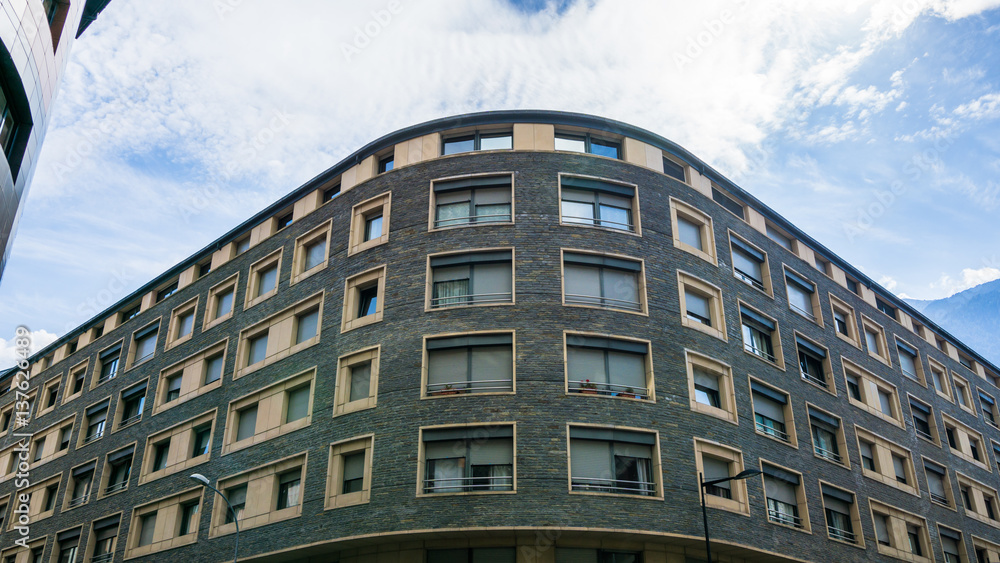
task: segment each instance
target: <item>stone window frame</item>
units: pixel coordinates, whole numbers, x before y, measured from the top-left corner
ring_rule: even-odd
[[[617,179],[573,173],[557,172],[557,196],[559,203],[559,225],[563,226],[587,228],[642,237],[641,216],[639,197],[639,185]],[[562,206],[563,201],[562,197],[564,177],[578,178],[582,180],[627,187],[633,190],[631,198],[631,216],[632,224],[630,229],[623,229],[603,226],[598,224],[589,224],[570,221],[565,221]],[[595,189],[575,188],[570,187],[566,188],[581,191],[599,191]],[[594,222],[599,220],[596,216]],[[618,196],[624,199],[626,196]]]
[[[143,459],[140,469],[138,481],[139,486],[176,473],[183,471],[210,461],[212,454],[212,444],[217,441],[218,435],[217,431],[218,407],[214,409],[179,422],[148,436],[143,450]],[[206,423],[210,425],[210,445],[208,453],[195,457],[190,457],[190,452],[193,445],[192,441],[194,430]],[[168,460],[166,468],[156,471],[152,471],[156,446],[164,440],[169,440]],[[183,445],[184,455],[170,455],[176,452],[180,452]],[[177,438],[177,448],[173,447],[175,438]],[[175,461],[172,465],[170,459]]]
[[[103,499],[111,496],[119,494],[130,489],[131,483],[135,475],[135,463],[137,455],[138,441],[133,441],[104,454],[99,488],[97,490],[97,500]],[[128,449],[132,450],[129,470],[129,474],[125,487],[111,492],[107,492],[113,467],[109,460],[111,456]]]
[[[825,526],[827,533],[827,539],[845,545],[861,549],[865,549],[865,537],[861,520],[861,511],[858,498],[855,492],[821,479],[818,479],[820,494],[820,504],[823,510]],[[826,512],[824,487],[835,490],[843,494],[852,496],[853,500],[850,505],[850,515],[853,531],[857,541],[853,543],[830,535],[830,526],[826,519]]]
[[[941,447],[940,430],[936,420],[934,407],[924,400],[907,392],[907,404],[910,410],[910,419],[912,425],[913,417],[913,402],[917,402],[926,407],[930,411],[927,417],[931,432],[931,440],[915,430],[914,432],[918,438],[928,442],[940,448]]]
[[[296,238],[294,244],[291,278],[288,285],[294,285],[317,273],[321,272],[329,265],[330,249],[332,233],[332,218]],[[324,258],[322,262],[306,270],[307,247],[321,240],[324,240],[325,247]]]
[[[952,381],[951,384],[955,399],[954,403],[958,405],[960,409],[973,416],[973,418],[978,418],[978,413],[975,409],[975,403],[972,394],[972,389],[970,381],[953,370],[950,371]],[[960,394],[965,399],[964,401],[959,398]]]
[[[685,347],[685,370],[686,370],[690,409],[695,412],[708,415],[738,425],[738,409],[735,397],[735,389],[732,365]],[[694,370],[696,366],[718,375],[720,407],[715,407],[696,401],[695,378]]]
[[[236,294],[239,283],[240,272],[237,272],[212,286],[209,290],[206,305],[202,331],[203,332],[233,317],[236,307]],[[220,295],[228,292],[230,289],[233,295],[230,311],[218,317],[214,317],[215,311],[218,307],[219,299]]]
[[[864,477],[877,481],[917,497],[921,497],[912,451],[894,442],[883,436],[855,424],[854,426],[857,445],[860,457],[862,441],[870,443],[872,451],[875,470],[868,469],[862,460],[860,466]],[[904,475],[907,480],[906,484],[898,482],[895,474],[893,457],[898,457],[904,460]]]
[[[181,304],[176,307],[171,311],[166,338],[164,345],[164,351],[168,350],[192,339],[195,332],[195,322],[197,318],[197,309],[200,299],[200,294]],[[190,313],[192,320],[191,331],[185,335],[179,335],[180,325],[180,318]]]
[[[571,392],[569,385],[569,349],[573,344],[572,340],[574,336],[605,338],[645,345],[644,363],[646,376],[646,398],[639,396],[627,397],[597,393],[588,396],[601,397],[652,403],[656,403],[655,375],[652,354],[652,340],[603,333],[563,330],[563,357],[565,394],[575,396],[584,396],[588,394],[577,392]]]
[[[705,473],[703,459],[704,455],[727,462],[730,466],[730,476],[733,476],[745,470],[743,450],[704,438],[693,437],[697,475],[704,479]],[[729,482],[732,498],[728,499],[714,495],[704,494],[704,501],[707,507],[727,511],[746,516],[750,516],[749,496],[747,490],[746,480],[734,480]]]
[[[956,403],[953,394],[951,381],[947,367],[942,363],[928,356],[928,362],[931,374],[931,379],[930,386],[934,389],[936,394],[944,398],[951,403]],[[939,375],[940,381],[944,389],[939,391],[934,383],[935,374]]]
[[[865,337],[865,349],[868,356],[891,368],[893,365],[888,346],[888,341],[884,327],[867,316],[862,313],[861,318],[862,334],[870,332],[876,336],[877,350],[871,350]]]
[[[938,536],[942,539],[942,552],[944,551],[943,538],[949,537],[945,535],[944,530],[948,530],[951,535],[957,535],[959,539],[950,538],[957,543],[959,551],[958,555],[961,563],[975,563],[968,559],[968,543],[966,540],[966,535],[962,531],[940,523],[937,523]]]
[[[146,412],[151,410],[148,403],[148,398],[150,378],[146,377],[133,383],[119,391],[116,403],[115,414],[111,425],[110,432],[114,433],[122,429],[127,428],[140,421],[146,416]],[[124,395],[140,386],[145,387],[142,393],[143,397],[143,405],[139,415],[139,419],[124,426],[121,425],[123,421],[124,411]]]
[[[954,512],[957,512],[957,504],[953,489],[952,478],[952,469],[946,465],[926,456],[921,455],[921,466],[923,467],[925,482],[929,482],[927,475],[928,472],[927,467],[928,463],[941,467],[946,472],[942,479],[944,485],[945,497],[948,503],[941,503],[936,500],[930,495],[929,486],[928,487],[928,497],[931,503],[944,507]]]
[[[902,371],[902,363],[897,356],[900,367],[900,370],[905,380],[913,381],[925,388],[928,387],[926,375],[921,358],[921,354],[918,348],[897,335],[894,335],[896,355],[906,352],[900,348],[905,347],[913,349],[916,353],[914,360],[914,364],[916,371],[916,378],[911,377]]]
[[[861,335],[859,331],[858,318],[854,307],[850,305],[845,301],[836,296],[832,293],[828,293],[831,309],[831,320],[834,330],[835,335],[840,339],[850,344],[859,350],[863,349],[861,342]],[[836,322],[836,315],[838,312],[845,316],[847,321],[848,335],[844,335],[837,329]]]
[[[369,503],[372,484],[373,468],[374,434],[367,434],[333,442],[329,445],[329,458],[324,506],[324,510],[328,510],[361,504]],[[343,481],[343,457],[360,451],[365,451],[364,476],[362,490],[352,493],[341,493]]]
[[[50,397],[54,395],[58,398],[58,392],[62,385],[62,381],[65,376],[63,373],[50,378],[43,383],[40,387],[41,391],[39,401],[34,418],[39,418],[55,410],[60,404],[57,399],[50,408],[44,406]],[[55,390],[51,389],[55,386]]]
[[[117,377],[131,370],[152,360],[156,357],[156,351],[161,345],[162,337],[161,322],[163,317],[159,315],[156,319],[146,323],[133,332],[129,338],[129,343],[126,363],[123,370],[120,364]],[[142,358],[136,358],[137,348],[139,338],[143,338],[155,332],[155,340],[153,348],[153,352]],[[151,329],[155,326],[155,330]]]
[[[688,327],[728,343],[727,325],[725,317],[725,311],[722,288],[683,270],[678,269],[677,274],[679,298],[680,318],[682,326]],[[702,323],[688,318],[686,312],[686,294],[689,289],[707,299],[709,303],[711,327]]]
[[[114,527],[115,531],[114,539],[110,553],[116,553],[120,545],[122,524],[121,519],[124,515],[124,511],[119,511],[108,515],[93,519],[88,527],[88,534],[86,544],[85,557],[81,560],[85,563],[91,563],[93,558],[93,553],[97,544],[97,535],[94,528],[95,524],[104,522],[112,518],[118,517],[119,521]]]
[[[67,369],[66,380],[63,386],[63,395],[61,404],[64,405],[81,396],[88,389],[87,380],[87,371],[89,367],[90,358],[88,358]],[[80,391],[76,393],[70,393],[73,387],[75,380],[75,376],[82,371],[83,375],[83,384]]]
[[[842,468],[851,470],[851,464],[844,422],[842,418],[808,401],[805,403],[807,416],[806,420],[809,425],[810,445],[814,457]],[[834,460],[822,456],[816,453],[816,448],[815,439],[813,435],[811,417],[809,416],[810,410],[815,411],[819,414],[823,415],[837,421],[837,429],[835,436],[842,461],[839,463]]]
[[[773,281],[771,277],[769,258],[767,252],[762,249],[757,245],[750,242],[747,239],[731,229],[728,229],[729,249],[729,256],[734,277],[768,297],[774,300],[773,285]],[[740,276],[736,271],[735,261],[732,256],[734,246],[745,245],[754,250],[763,256],[763,260],[760,265],[762,279],[761,284],[763,288],[758,287],[749,281]],[[736,245],[733,244],[734,239],[739,241]]]
[[[947,448],[950,453],[962,459],[987,471],[992,473],[992,469],[989,465],[989,455],[986,449],[987,444],[982,433],[959,421],[946,413],[942,413],[942,418],[946,432],[949,425],[953,427],[957,435],[956,438],[958,449],[951,448],[950,443]],[[970,437],[978,439],[980,454],[984,461],[978,461],[971,455],[971,447],[964,447],[970,442]]]
[[[97,489],[99,486],[99,475],[97,469],[98,457],[93,457],[82,463],[77,464],[70,468],[68,474],[66,489],[60,509],[61,513],[86,505],[96,498]],[[74,476],[73,472],[77,469],[93,464],[89,491],[87,494],[86,500],[74,506],[69,505],[75,499],[71,498],[73,493],[73,486]]]
[[[979,402],[983,420],[987,425],[992,427],[996,430],[1000,430],[1000,409],[997,405],[995,396],[987,392],[981,388],[977,387],[975,400]],[[993,418],[993,423],[985,413],[988,409]],[[993,401],[992,404],[982,399],[984,395]]]
[[[972,494],[969,500],[973,506],[972,510],[965,506],[963,496],[963,512],[965,516],[996,528],[1000,528],[1000,495],[996,489],[983,482],[961,472],[956,469],[955,473],[961,494],[962,486],[969,488]],[[986,498],[990,498],[995,519],[990,519],[986,511],[984,502]]]
[[[801,521],[801,527],[777,521],[771,519],[767,506],[767,489],[765,479],[766,475],[762,473],[760,477],[762,485],[763,496],[765,500],[765,512],[768,523],[806,534],[812,534],[812,529],[809,515],[808,500],[808,496],[805,487],[804,477],[802,473],[770,460],[763,458],[758,458],[759,470],[763,472],[765,464],[770,466],[782,472],[791,474],[798,477],[799,483],[795,488],[797,504],[798,517]]]
[[[234,381],[260,369],[273,364],[319,343],[322,334],[323,314],[325,298],[325,291],[321,290],[275,313],[240,331],[237,344],[236,363],[233,376]],[[318,313],[316,335],[299,343],[295,343],[299,319],[304,314],[308,314],[314,310]],[[250,341],[266,334],[267,340],[264,360],[249,365],[251,349]]]
[[[754,392],[753,387],[756,385],[767,388],[777,394],[783,394],[786,398],[786,402],[783,406],[784,422],[786,428],[785,432],[789,437],[789,441],[784,441],[767,433],[757,429],[756,421],[754,419],[754,427],[755,433],[794,449],[798,449],[798,445],[797,433],[795,423],[794,410],[792,406],[791,394],[783,389],[777,387],[758,378],[748,374],[748,380],[750,388],[751,412],[755,414],[754,405]]]
[[[661,450],[660,431],[655,429],[618,425],[611,425],[576,422],[566,422],[567,493],[571,495],[624,498],[642,500],[665,501],[665,488],[662,476],[663,472]],[[641,495],[625,493],[573,490],[572,456],[571,454],[572,428],[588,428],[602,430],[621,431],[651,435],[654,441],[651,446],[650,473],[655,485],[654,495]],[[515,472],[516,470],[516,447],[515,443]]]
[[[30,451],[29,456],[30,467],[32,471],[45,464],[66,455],[72,447],[72,433],[76,428],[76,413],[73,413],[56,422],[55,422],[44,428],[33,432],[31,442],[29,447]],[[62,432],[68,426],[70,430],[70,446],[63,450],[58,450],[59,438]],[[34,459],[36,452],[37,444],[39,440],[44,440],[44,452],[49,452],[35,462]],[[53,450],[52,444],[57,444]]]
[[[785,301],[791,311],[796,314],[821,327],[825,327],[823,317],[818,285],[806,276],[800,273],[786,264],[782,264],[782,281],[785,285],[786,293]],[[809,292],[812,311],[808,312],[801,311],[795,308],[791,303],[788,290],[790,276],[793,279],[798,278],[812,286],[812,290]],[[792,283],[797,286],[797,281]]]
[[[618,312],[649,317],[649,305],[647,295],[645,260],[626,255],[571,248],[560,248],[560,278],[561,282],[560,289],[563,307],[576,307]],[[566,302],[565,253],[597,256],[617,259],[637,263],[640,270],[636,273],[637,283],[637,294],[639,301],[639,310],[632,310],[624,308],[596,305],[584,303]]]
[[[516,214],[514,193],[515,181],[515,172],[509,171],[468,174],[431,179],[430,186],[428,221],[428,232],[462,228],[513,225],[516,221]],[[434,189],[435,184],[454,182],[482,177],[510,177],[511,205],[511,221],[480,222],[472,222],[465,224],[435,226],[436,208],[436,197]]]
[[[363,348],[342,355],[338,358],[333,410],[333,417],[369,409],[377,407],[377,397],[381,344]],[[369,396],[362,400],[349,401],[351,388],[350,381],[351,368],[356,365],[366,363],[371,362],[370,373]]]
[[[344,300],[341,327],[341,334],[364,326],[382,321],[385,308],[387,265],[383,264],[347,277],[345,281]],[[361,288],[370,286],[374,282],[377,286],[377,300],[375,313],[361,317],[356,316],[360,305],[360,296]]]
[[[904,430],[906,426],[898,387],[848,359],[841,357],[841,362],[847,398],[850,404]],[[881,401],[877,391],[886,392],[890,398],[890,408],[895,416],[883,413],[881,409]],[[848,376],[853,376],[858,380],[861,399],[856,399],[852,396],[847,380]],[[876,388],[875,396],[871,396],[872,386]]]
[[[464,250],[438,252],[427,255],[424,312],[461,309],[471,307],[506,306],[516,305],[516,250],[512,245],[505,247],[497,247],[479,248]],[[477,303],[473,302],[461,304],[449,304],[445,306],[435,306],[433,301],[434,271],[431,259],[453,255],[488,253],[509,251],[511,258],[510,262],[511,272],[511,297],[509,302],[489,302]]]
[[[160,370],[156,386],[156,392],[151,416],[154,416],[196,397],[221,387],[225,372],[225,363],[227,358],[229,345],[229,337],[222,340],[188,356],[177,362]],[[204,383],[206,360],[222,351],[223,372],[219,379],[206,385]],[[168,386],[167,381],[178,374],[182,377],[182,385],[181,394],[173,401],[165,402]],[[197,379],[197,385],[191,385],[190,381]],[[185,387],[189,389],[188,393],[183,392]],[[187,381],[185,386],[185,376]]]
[[[775,318],[762,312],[757,308],[737,297],[737,303],[740,320],[740,340],[743,345],[743,352],[765,363],[782,371],[787,371],[785,361],[782,340],[780,336],[780,322]],[[743,310],[745,309],[770,321],[774,324],[774,328],[771,332],[771,339],[774,361],[762,356],[747,349],[746,343],[743,339]]]
[[[907,525],[913,525],[919,527],[921,532],[920,540],[923,556],[918,556],[910,552],[891,546],[886,546],[877,541],[875,545],[879,554],[916,563],[930,563],[934,561],[928,526],[926,519],[922,517],[873,498],[869,498],[869,511],[874,526],[876,512],[885,515],[891,527],[888,532],[895,544],[910,545],[907,536]],[[897,525],[896,521],[903,522]],[[901,540],[906,540],[904,544]]]
[[[284,247],[280,247],[250,265],[247,277],[247,285],[245,293],[245,301],[243,310],[245,311],[276,295],[280,289],[281,273],[281,269]],[[257,294],[260,289],[260,273],[269,269],[275,267],[275,281],[273,289],[265,293]]]
[[[416,498],[426,498],[465,496],[478,496],[509,495],[517,493],[517,466],[518,462],[517,447],[517,421],[505,421],[487,422],[461,423],[421,426],[418,430],[418,448],[416,482]],[[456,492],[425,492],[426,465],[427,467],[425,433],[429,430],[434,431],[454,429],[455,430],[465,430],[474,432],[478,428],[494,428],[496,427],[510,427],[512,434],[511,439],[512,457],[511,490],[460,491]],[[489,441],[489,436],[482,438],[477,438],[476,441]]]
[[[266,501],[269,510],[248,517],[244,508],[244,518],[239,520],[241,531],[300,517],[305,498],[304,492],[307,485],[309,452],[305,451],[276,460],[267,462],[239,473],[221,478],[217,480],[216,487],[222,491],[245,484],[249,490],[256,483],[258,494],[247,496],[247,507],[251,507],[250,500],[255,498],[259,506]],[[277,504],[278,488],[275,484],[279,476],[297,468],[301,471],[300,484],[300,498],[297,505],[280,510],[276,509]],[[224,523],[229,509],[225,502],[215,502],[211,513],[208,538],[215,538],[225,536],[235,532],[235,523]],[[271,491],[267,491],[269,482]]]
[[[127,358],[126,353],[126,342],[124,338],[120,338],[111,344],[99,350],[96,355],[95,367],[91,376],[91,381],[89,389],[93,390],[102,385],[120,376],[125,370],[124,366]],[[116,348],[118,349],[117,364],[114,377],[101,381],[101,375],[103,370],[104,364],[102,357],[109,352],[113,352]]]
[[[266,386],[229,402],[227,409],[226,420],[222,437],[222,448],[220,456],[225,456],[310,426],[315,415],[317,384],[317,367],[312,367]],[[286,396],[288,392],[304,386],[310,386],[310,395],[306,417],[290,422],[284,422],[287,415],[288,402]],[[258,413],[255,424],[255,432],[253,436],[238,442],[236,440],[239,424],[239,411],[247,408],[253,405],[258,405]],[[260,409],[259,404],[270,399],[273,406],[281,407]],[[272,420],[264,420],[261,414],[270,416]],[[273,401],[281,401],[276,406]]]
[[[179,508],[193,500],[197,500],[198,508],[198,519],[200,520],[204,503],[203,487],[196,486],[162,498],[136,506],[132,510],[125,552],[126,560],[164,551],[175,548],[196,543],[198,539],[198,527],[184,536],[177,536],[184,513]],[[142,526],[141,519],[150,514],[155,514],[156,518],[155,530],[152,544],[139,547]],[[164,519],[161,523],[161,513]]]
[[[110,395],[96,401],[85,407],[81,422],[80,430],[75,448],[77,450],[97,442],[110,434],[110,425],[113,415],[112,406],[112,396]],[[102,404],[106,404],[104,427],[100,436],[87,441],[91,415],[87,415],[87,411],[95,407],[99,407]],[[95,415],[100,411],[95,411]]]
[[[718,262],[713,220],[712,216],[706,212],[699,209],[693,205],[670,195],[669,200],[670,219],[673,247],[696,256],[715,266]],[[704,250],[698,249],[689,245],[681,240],[678,227],[678,216],[700,227],[701,240]]]
[[[986,552],[989,561],[993,561],[992,557],[1000,558],[1000,543],[992,542],[972,534],[971,533],[972,541],[974,551],[982,550]]]
[[[377,246],[385,244],[389,241],[391,206],[392,192],[388,191],[356,204],[352,208],[349,242],[347,255],[351,256]],[[382,217],[382,233],[379,237],[366,241],[364,240],[367,218],[381,211]]]
[[[798,331],[793,331],[793,337],[795,344],[795,356],[796,368],[799,373],[798,379],[821,390],[834,396],[838,396],[836,382],[836,378],[833,371],[833,362],[831,357],[829,348],[821,344],[814,339],[806,336],[802,333]],[[826,381],[828,385],[824,387],[810,377],[806,377],[802,375],[801,364],[799,360],[799,339],[803,340],[815,347],[822,350],[826,354],[821,363],[823,367],[824,375]]]

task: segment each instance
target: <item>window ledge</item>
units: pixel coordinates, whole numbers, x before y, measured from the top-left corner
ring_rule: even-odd
[[[322,271],[328,267],[329,258],[328,259],[310,269],[302,272],[292,277],[290,281],[289,285],[294,285]]]
[[[608,311],[619,312],[647,317],[649,316],[645,309],[644,305],[642,310],[640,311],[609,307],[604,307],[592,305],[571,303],[567,303],[564,301],[562,306]]]
[[[681,320],[683,326],[703,333],[728,343],[728,337],[725,331],[710,327],[696,321],[692,321],[685,316],[682,316]]]
[[[560,214],[560,220],[559,225],[569,227],[579,227],[583,228],[629,235],[642,238],[641,232],[637,230],[629,230],[603,226],[599,225],[593,225],[571,222],[565,222]]]
[[[850,344],[859,350],[862,349],[861,345],[859,341],[846,336],[839,332],[835,332],[836,336],[841,340]]]
[[[798,527],[791,525],[787,524],[783,524],[767,518],[767,522],[772,525],[780,527],[786,529],[809,535],[812,535],[811,525],[802,527]]]
[[[844,463],[838,463],[830,459],[817,455],[814,449],[813,454],[813,458],[819,459],[836,467],[842,468],[850,471],[850,466]],[[850,543],[848,542],[842,542],[845,543]]]
[[[350,256],[381,245],[388,243],[388,234],[385,234],[376,239],[372,239],[356,245],[350,248],[347,255]]]
[[[477,223],[472,223],[429,228],[428,232],[447,231],[449,230],[476,227],[505,226],[513,226],[515,223],[513,219],[510,221],[501,221]]]
[[[915,487],[908,485],[904,485],[896,481],[894,477],[888,477],[864,468],[862,466],[862,472],[865,477],[884,484],[906,493],[920,498],[921,494]]]
[[[373,314],[363,317],[345,321],[342,326],[341,333],[344,333],[355,329],[382,321],[383,313],[381,310]]]
[[[686,252],[698,257],[715,266],[718,264],[715,256],[707,252],[700,250],[677,239],[673,239],[673,246],[678,249]]]
[[[887,359],[882,356],[878,354],[873,353],[869,351],[868,355],[872,358],[884,365],[888,367],[892,367],[891,363]]]
[[[430,399],[439,399],[459,397],[484,396],[509,395],[516,395],[515,390],[507,391],[499,391],[475,393],[467,392],[462,392],[459,390],[447,390],[454,392],[437,391],[428,395],[424,389],[420,398],[421,400]],[[439,495],[443,493],[435,493],[435,495]]]
[[[370,503],[370,491],[365,490],[354,493],[350,493],[331,496],[327,497],[324,504],[324,511]]]
[[[501,491],[476,491],[454,492],[428,493],[421,492],[416,494],[416,498],[452,497],[461,496],[481,496],[506,495],[517,494],[516,483],[513,490]]]
[[[359,400],[337,406],[335,404],[333,417],[336,417],[375,408],[377,397],[370,397],[368,398]]]
[[[233,317],[233,311],[231,310],[227,313],[210,321],[203,326],[202,331],[203,332],[220,324],[228,320]]]
[[[165,343],[164,351],[169,350],[179,345],[189,341],[193,338],[194,332],[193,327],[191,332],[185,335],[174,340],[169,341]]]
[[[183,461],[183,462],[172,465],[158,471],[148,473],[140,476],[137,484],[141,486],[161,478],[183,471],[210,461],[210,454],[203,454],[203,455]]]
[[[632,494],[613,493],[607,492],[583,491],[570,490],[569,495],[592,496],[605,497],[624,498],[640,500],[662,501],[665,500],[663,494],[652,495],[652,496]]]
[[[151,416],[154,416],[185,402],[192,399],[221,387],[222,378],[219,379],[207,385],[201,386],[196,390],[180,396],[172,401],[165,403],[161,403],[154,405]]]
[[[598,393],[586,393],[579,391],[571,391],[567,390],[565,393],[566,396],[571,396],[575,397],[580,396],[605,398],[608,399],[613,399],[637,402],[644,403],[655,404],[655,394],[651,394],[649,398],[644,399],[636,396],[630,397]]]
[[[720,408],[716,408],[699,402],[693,401],[691,407],[693,411],[720,419],[735,425],[738,425],[738,419],[736,414]]]
[[[760,355],[747,351],[745,346],[743,352],[747,355],[751,356],[764,363],[781,371],[786,371],[786,369],[783,361],[780,363],[771,361],[765,358]],[[782,360],[781,356],[776,356],[776,359]]]
[[[310,426],[312,421],[312,413],[303,418],[289,423],[283,424],[279,427],[270,429],[238,442],[232,442],[224,444],[221,453],[221,457],[271,440]]]
[[[766,433],[755,429],[755,434],[762,436],[796,450],[798,449],[798,445],[796,440],[789,441],[785,441]]]
[[[905,424],[901,421],[893,417],[884,414],[881,410],[873,408],[850,397],[849,398],[849,403],[855,407],[868,413],[882,420],[905,430]]]
[[[435,312],[451,310],[474,308],[504,306],[511,306],[516,305],[516,298],[512,296],[512,302],[486,303],[477,303],[458,305],[454,305],[438,307],[430,307],[425,305],[425,312]]]
[[[722,510],[748,517],[751,516],[748,504],[740,501],[729,499],[725,499],[717,496],[705,494],[704,497],[706,507],[716,509]]]
[[[278,281],[276,280],[276,284],[274,289],[266,293],[253,298],[246,302],[244,307],[244,311],[245,311],[263,302],[277,294]]]

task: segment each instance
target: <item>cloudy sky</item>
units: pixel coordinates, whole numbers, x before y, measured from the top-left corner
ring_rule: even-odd
[[[564,2],[489,0],[382,0],[349,2],[322,0],[114,0],[74,46],[10,260],[0,286],[0,365],[11,365],[10,337],[19,323],[32,328],[40,346],[72,329],[374,138],[411,124],[448,115],[489,109],[532,108],[589,112],[644,127],[680,143],[892,291],[915,298],[939,298],[1000,276],[1000,8],[1000,0],[797,1],[749,0],[682,2],[607,0]]]

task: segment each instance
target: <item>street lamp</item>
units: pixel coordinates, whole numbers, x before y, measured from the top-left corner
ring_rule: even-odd
[[[762,474],[762,472],[757,470],[744,470],[735,476],[707,481],[703,481],[703,475],[699,471],[699,476],[701,500],[701,505],[703,513],[703,520],[705,532],[705,540],[708,563],[712,562],[710,543],[709,530],[706,505],[705,500],[705,489],[710,486],[725,482],[736,480],[744,480],[753,476]]]
[[[189,478],[212,490],[220,496],[226,503],[229,510],[232,514],[236,529],[234,555],[234,563],[238,563],[239,528],[237,515],[233,507],[228,499],[223,493],[213,486],[211,484],[208,478],[201,474],[196,473],[189,476]]]

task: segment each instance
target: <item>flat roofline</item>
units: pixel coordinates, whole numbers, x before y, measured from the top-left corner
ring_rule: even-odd
[[[502,124],[527,123],[540,123],[600,130],[612,134],[632,138],[659,148],[682,160],[718,185],[749,204],[767,219],[813,249],[819,251],[829,260],[868,288],[878,287],[881,298],[890,300],[892,304],[959,347],[962,351],[1000,376],[1000,369],[907,303],[899,298],[785,219],[775,211],[680,145],[646,129],[608,118],[586,114],[551,110],[524,109],[477,112],[435,119],[394,131],[366,144],[350,155],[235,227],[211,243],[57,340],[31,356],[32,362],[81,334],[83,330],[153,290],[169,279],[204,259],[207,252],[213,252],[312,191],[328,184],[367,157],[397,143],[432,133],[467,127]],[[101,9],[111,0],[89,0],[88,4],[102,4]],[[1,382],[7,374],[0,374]]]

